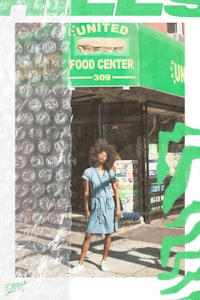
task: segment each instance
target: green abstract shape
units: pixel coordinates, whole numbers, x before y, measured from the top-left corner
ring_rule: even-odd
[[[174,174],[169,185],[164,194],[163,211],[165,213],[169,212],[174,203],[185,191],[187,187],[190,175],[192,161],[200,158],[200,147],[194,146],[186,146],[183,151]],[[169,173],[169,168],[166,161],[166,156],[168,152],[168,146],[170,141],[178,143],[184,137],[188,135],[200,135],[200,130],[186,126],[184,123],[177,122],[172,132],[165,132],[161,131],[159,134],[159,157],[157,167],[157,183],[160,185]],[[195,239],[200,234],[200,222],[198,222],[188,234],[176,237],[167,237],[163,238],[161,252],[161,266],[166,267],[169,259],[171,250],[173,246],[189,243]],[[172,271],[168,273],[163,273],[158,275],[158,279],[163,280],[169,280],[178,276],[181,259],[191,259],[200,258],[200,251],[197,252],[178,252],[174,261],[174,267]],[[176,226],[184,226],[189,216],[200,211],[200,202],[194,200],[191,205],[182,210],[176,221],[165,224],[168,229]],[[175,293],[184,288],[187,284],[193,280],[200,280],[200,267],[197,272],[187,272],[185,277],[176,285],[162,291],[161,292],[162,295]],[[196,300],[200,298],[200,291],[192,293],[184,299]]]
[[[195,213],[199,213],[200,211],[200,202],[198,201],[193,201],[190,205],[184,208],[180,213],[177,220],[176,220],[172,222],[166,223],[166,227],[168,228],[177,227],[182,227],[186,225],[186,222],[190,215],[194,214]]]
[[[39,4],[39,1],[20,0],[12,0],[8,1],[2,0],[0,3],[0,9],[1,13],[0,14],[4,16],[9,16],[11,11],[11,7],[14,6],[26,6],[27,8],[27,10],[26,15],[38,16],[43,15],[44,15],[44,9],[46,4],[46,0],[41,0]],[[6,5],[4,4],[6,1]]]
[[[115,9],[115,5],[110,3],[90,3],[86,0],[72,0],[72,9],[71,16],[114,16],[112,15],[120,16],[161,16],[164,6],[165,12],[173,16],[182,17],[200,17],[200,9],[199,0],[170,0],[176,3],[181,3],[178,5],[163,5],[163,3],[137,3],[136,0],[118,0],[117,5],[116,12]],[[27,5],[27,14],[25,15],[34,16],[51,15],[55,16],[64,15],[70,15],[66,11],[66,7],[69,2],[65,0],[0,0],[0,16],[10,16],[11,7],[14,5]],[[187,4],[193,4],[195,7],[188,7]],[[41,8],[40,6],[36,3],[41,3]],[[186,5],[179,5],[184,4]]]
[[[173,2],[183,4],[185,3],[186,4],[184,7],[184,5],[166,5],[165,7],[165,11],[169,14],[173,16],[180,17],[199,17],[200,15],[200,9],[199,0],[170,0]],[[197,7],[192,8],[187,6],[186,5],[190,5],[188,4],[193,4]]]
[[[187,235],[185,235],[174,237],[164,237],[162,241],[161,256],[161,263],[162,267],[166,267],[170,256],[170,252],[172,247],[179,245],[186,244],[191,242],[199,235],[200,231],[200,220]]]
[[[177,299],[178,300],[196,300],[200,299],[200,291],[194,291],[196,292],[192,292],[190,295],[183,298]]]
[[[136,0],[118,0],[118,2],[115,16],[161,16],[163,7],[163,3],[136,3]]]
[[[71,0],[71,2],[66,0],[50,0],[49,3],[47,10],[47,15],[50,16],[70,16],[71,14],[71,3],[74,0]],[[68,1],[70,3],[67,7]]]
[[[159,155],[157,167],[157,184],[161,184],[165,178],[169,173],[169,168],[166,161],[166,156],[168,152],[168,146],[170,141],[178,143],[184,136],[191,135],[200,135],[200,131],[199,129],[195,129],[187,126],[183,123],[181,122],[177,122],[174,127],[173,131],[171,132],[166,132],[160,131],[159,134]]]
[[[89,3],[89,5],[87,0],[77,0],[73,1],[73,0],[71,2],[71,15],[74,16],[112,16],[114,11],[114,4],[106,3]]]
[[[196,272],[192,272],[188,271],[185,276],[178,284],[171,287],[167,289],[161,291],[161,294],[164,295],[169,294],[173,294],[178,292],[182,289],[192,281],[194,280],[196,281],[200,280],[200,267]],[[196,298],[195,300],[197,300]]]
[[[113,16],[111,15],[122,16],[161,16],[163,7],[163,3],[136,3],[136,0],[118,0],[115,11],[115,4],[107,3],[90,3],[89,4],[87,0],[75,0],[77,1],[72,1],[72,16]]]
[[[180,267],[180,263],[182,259],[195,259],[200,258],[200,251],[194,252],[195,251],[192,251],[188,252],[178,252],[176,255],[174,262],[174,267],[172,271],[170,272],[157,274],[159,275],[157,276],[159,280],[167,280],[174,279],[177,275],[178,277]]]
[[[187,187],[190,175],[192,161],[200,158],[200,147],[192,146],[188,146],[186,147],[185,147],[180,158],[176,169],[174,175],[171,180],[170,184],[165,191],[164,195],[163,208],[164,213],[168,213],[171,208],[176,200],[177,199],[182,195],[183,195]]]

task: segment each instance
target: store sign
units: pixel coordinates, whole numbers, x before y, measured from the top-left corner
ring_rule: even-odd
[[[154,30],[148,26],[137,23],[71,23],[71,39],[69,44],[69,30],[65,27],[66,33],[63,38],[61,24],[54,24],[40,29],[22,38],[17,39],[16,44],[16,92],[18,96],[32,93],[41,89],[45,89],[59,85],[77,87],[120,86],[143,87],[168,93],[179,96],[184,97],[184,86],[185,82],[184,73],[184,45],[174,39]],[[26,47],[26,54],[21,48]],[[70,84],[69,81],[69,72],[70,74]]]
[[[122,23],[78,23],[72,24],[71,33],[71,46],[70,74],[71,82],[73,87],[95,86],[139,86],[165,92],[167,93],[184,97],[184,85],[185,81],[184,74],[184,45],[176,40],[165,35],[145,25],[137,23],[130,23],[126,24]],[[65,77],[63,82],[65,86]]]
[[[70,72],[72,84],[74,86],[139,86],[138,61],[138,46],[137,31],[136,27],[131,24],[103,23],[78,23],[72,24],[71,37],[71,51]]]

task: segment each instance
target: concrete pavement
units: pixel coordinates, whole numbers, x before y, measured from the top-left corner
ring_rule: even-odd
[[[168,266],[165,270],[161,267],[160,258],[160,250],[163,236],[176,236],[184,234],[184,228],[168,229],[165,226],[166,222],[176,219],[176,216],[169,216],[167,219],[163,218],[154,220],[149,224],[145,224],[143,223],[121,227],[118,232],[113,234],[112,242],[107,261],[109,265],[109,272],[102,272],[100,269],[100,262],[102,257],[104,241],[104,236],[94,236],[85,260],[85,268],[84,272],[68,275],[71,277],[154,277],[158,274],[165,271],[169,272],[173,267],[174,258],[177,252],[185,248],[182,246],[174,247],[169,260]],[[74,265],[77,261],[80,255],[81,247],[85,234],[81,232],[72,231],[72,239],[70,260],[70,264]],[[181,262],[180,275],[184,275],[184,262]]]
[[[176,216],[171,216],[164,218],[154,220],[149,224],[138,223],[133,225],[130,220],[127,226],[121,226],[118,232],[113,234],[111,246],[108,259],[109,268],[109,272],[102,272],[100,269],[100,262],[102,257],[104,242],[104,236],[98,235],[93,236],[93,239],[85,260],[85,271],[78,274],[66,274],[70,267],[78,261],[85,234],[84,232],[86,224],[83,216],[73,215],[72,230],[70,232],[64,228],[57,229],[47,227],[44,225],[33,228],[28,228],[24,226],[17,228],[16,235],[16,269],[19,274],[23,274],[23,277],[155,277],[159,273],[164,271],[160,264],[160,253],[162,238],[165,236],[176,236],[184,234],[184,228],[166,229],[165,223],[176,218]],[[165,270],[169,272],[173,267],[174,258],[177,252],[185,248],[181,245],[173,248],[169,261],[168,266]],[[181,261],[181,270],[180,275],[184,275],[184,265]],[[71,247],[69,242],[71,240]]]

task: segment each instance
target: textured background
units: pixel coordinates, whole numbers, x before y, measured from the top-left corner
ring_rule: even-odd
[[[97,291],[95,298],[98,299],[106,298],[106,291],[112,291],[113,298],[117,299],[128,298],[135,295],[140,299],[145,299],[146,294],[151,299],[161,299],[159,295],[159,289],[167,287],[167,284],[159,282],[155,279],[137,279],[132,278],[123,280],[121,279],[104,280],[92,279],[93,280],[74,279],[60,278],[27,278],[24,293],[18,292],[5,296],[5,284],[24,281],[15,277],[15,75],[15,23],[24,22],[45,22],[58,22],[57,18],[55,19],[24,17],[23,9],[18,10],[14,9],[10,17],[0,17],[0,26],[1,30],[0,41],[0,64],[1,68],[0,75],[0,93],[1,97],[0,114],[0,201],[0,239],[1,243],[0,252],[0,295],[1,299],[18,299],[22,300],[47,299],[57,299],[61,300],[68,299],[79,299],[83,294],[87,295],[87,299],[93,299],[93,293],[87,293],[91,286]],[[186,65],[187,69],[186,76],[186,123],[192,127],[200,128],[199,107],[199,79],[198,72],[200,68],[200,63],[199,59],[200,47],[197,30],[199,27],[199,20],[192,21],[188,19],[186,45]],[[190,202],[190,199],[200,199],[199,182],[200,163],[197,160],[194,164],[194,174],[191,178],[190,186],[186,195],[186,201]],[[199,289],[199,282],[195,282],[189,287],[190,291]],[[193,217],[187,225],[191,228],[196,221]],[[193,139],[191,143],[199,145],[199,140]],[[59,22],[66,21],[66,18],[59,17]],[[200,247],[198,241],[193,247],[193,249]],[[142,22],[147,21],[142,18],[136,20]],[[172,296],[162,299],[174,299],[173,294]],[[197,267],[197,263],[194,262],[193,268]],[[190,143],[189,139],[187,139],[186,143]],[[166,21],[165,16],[162,21]]]

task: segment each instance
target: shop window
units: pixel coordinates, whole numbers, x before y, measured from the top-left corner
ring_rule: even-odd
[[[118,159],[113,166],[115,171],[118,190],[123,208],[123,216],[124,220],[132,219],[133,220],[138,220],[140,216],[139,210],[142,205],[139,182],[138,175],[138,169],[139,153],[141,153],[141,146],[140,142],[141,132],[141,107],[129,102],[121,102],[119,103],[104,103],[102,116],[103,126],[103,136],[109,143],[114,145],[119,155]]]
[[[184,42],[184,24],[182,23],[167,23],[167,31],[168,35],[182,42]]]
[[[84,169],[88,167],[88,155],[90,147],[94,144],[95,139],[94,124],[94,115],[95,113],[93,104],[88,102],[84,103],[79,102],[75,103],[72,101],[73,122],[71,126],[72,138],[72,158],[71,156],[72,167],[71,182],[72,186],[71,191],[72,189],[72,206],[73,210],[83,210],[83,195],[82,174]]]
[[[167,110],[150,107],[148,108],[147,125],[148,131],[147,129],[148,158],[146,166],[147,176],[147,190],[145,190],[145,194],[148,201],[148,206],[150,209],[150,213],[151,215],[163,212],[162,211],[162,207],[164,196],[164,192],[174,174],[184,146],[184,138],[178,143],[170,142],[168,146],[168,150],[166,158],[167,163],[169,167],[169,174],[161,185],[157,185],[157,166],[159,151],[158,137],[160,131],[173,131],[176,122],[182,122],[184,119],[184,113],[176,111],[167,111]],[[176,208],[179,206],[184,206],[184,197],[180,197],[176,202],[174,206]]]
[[[177,32],[177,23],[167,23],[167,32],[169,33],[173,33]]]
[[[140,122],[140,110],[131,103],[117,103],[113,104],[104,104],[103,109],[103,136],[107,139],[109,143],[114,144],[121,159],[137,159],[137,151],[138,137],[140,134],[141,123]]]

